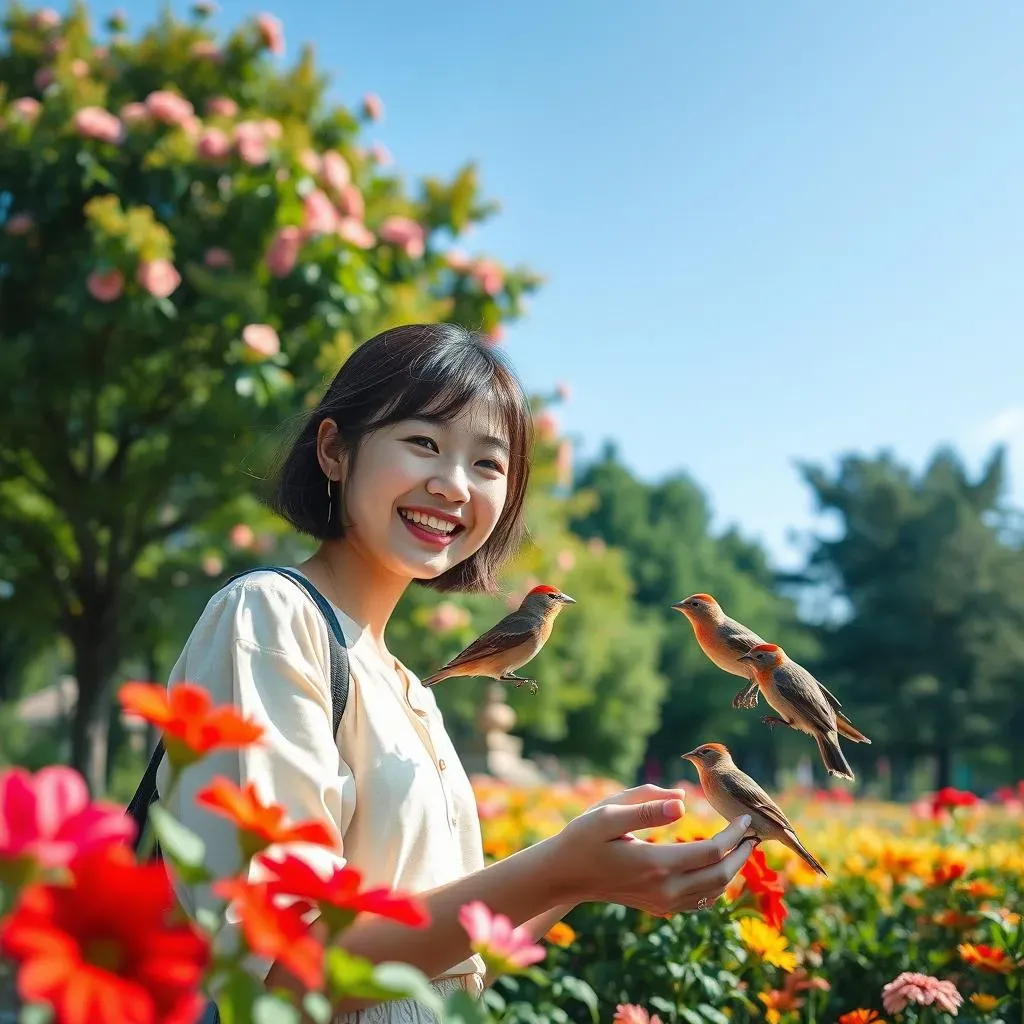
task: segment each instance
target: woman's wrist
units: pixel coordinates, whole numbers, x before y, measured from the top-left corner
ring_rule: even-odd
[[[522,853],[536,853],[537,862],[533,869],[538,884],[548,895],[548,907],[573,906],[591,899],[591,894],[584,891],[583,876],[578,867],[579,852],[571,849],[565,833],[559,833],[534,845]]]

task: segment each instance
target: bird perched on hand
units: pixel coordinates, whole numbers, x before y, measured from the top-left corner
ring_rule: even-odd
[[[736,694],[732,702],[734,708],[756,708],[758,697],[758,688],[751,665],[740,662],[739,658],[756,646],[765,643],[763,639],[741,623],[727,616],[715,598],[705,593],[697,593],[670,606],[686,616],[690,622],[696,639],[703,652],[714,664],[726,672],[749,680],[749,684]]]
[[[767,702],[782,717],[766,716],[761,720],[771,727],[781,723],[812,736],[816,741],[826,770],[832,775],[853,780],[854,775],[839,745],[838,736],[840,732],[852,741],[870,744],[870,740],[839,713],[839,702],[805,669],[787,656],[782,648],[774,644],[760,644],[739,659],[753,666],[755,680]]]
[[[575,603],[574,599],[551,586],[539,585],[528,592],[518,608],[499,621],[439,670],[422,680],[424,686],[433,686],[447,678],[467,676],[478,676],[507,681],[515,681],[518,688],[528,681],[532,693],[537,693],[538,685],[535,680],[517,676],[514,671],[536,657],[549,638],[557,615],[566,605]]]
[[[747,813],[751,818],[748,835],[752,834],[763,840],[772,839],[780,842],[796,853],[815,871],[823,875],[828,874],[818,861],[803,845],[785,814],[764,790],[752,779],[736,766],[727,747],[718,742],[708,742],[683,755],[697,770],[704,795],[715,811],[729,821]]]

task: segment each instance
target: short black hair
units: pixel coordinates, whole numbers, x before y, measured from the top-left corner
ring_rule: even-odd
[[[349,453],[348,474],[362,439],[373,431],[403,420],[426,415],[447,421],[476,399],[495,399],[510,448],[506,502],[493,531],[480,550],[436,578],[416,581],[438,591],[495,592],[499,567],[515,553],[525,534],[523,509],[530,471],[530,453],[533,441],[533,417],[525,390],[501,354],[480,334],[455,324],[407,324],[386,330],[361,344],[347,359],[301,429],[274,480],[269,499],[271,508],[300,532],[322,541],[344,536],[344,492],[347,479],[339,481],[330,512],[324,473],[317,458],[316,439],[321,422],[328,418],[336,422],[339,453]]]

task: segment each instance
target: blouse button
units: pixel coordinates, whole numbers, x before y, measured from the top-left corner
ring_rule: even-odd
[[[438,766],[441,771],[444,771],[446,768],[446,762],[442,759],[438,761]]]

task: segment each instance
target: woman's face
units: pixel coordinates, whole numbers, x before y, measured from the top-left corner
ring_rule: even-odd
[[[504,508],[508,486],[509,440],[490,403],[481,401],[468,404],[453,420],[408,419],[373,432],[360,443],[346,489],[347,539],[358,547],[362,554],[396,575],[412,579],[434,579],[479,550],[491,534]]]

